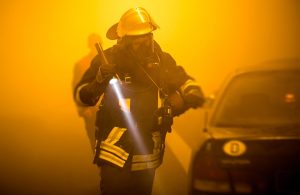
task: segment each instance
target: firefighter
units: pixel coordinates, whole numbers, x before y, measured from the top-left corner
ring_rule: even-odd
[[[152,187],[156,169],[162,162],[166,133],[171,131],[173,117],[181,114],[190,108],[200,107],[205,100],[200,86],[185,71],[182,67],[177,65],[171,55],[163,51],[153,37],[153,31],[159,27],[145,9],[140,7],[135,7],[124,13],[117,24],[113,25],[107,32],[107,39],[118,40],[114,46],[103,51],[107,60],[102,59],[101,55],[97,55],[77,86],[74,93],[76,100],[88,106],[93,106],[102,98],[97,114],[96,125],[96,136],[97,142],[94,162],[101,167],[101,195],[118,195],[122,194],[151,195]]]

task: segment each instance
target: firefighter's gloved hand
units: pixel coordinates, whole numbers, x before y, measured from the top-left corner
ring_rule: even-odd
[[[196,108],[202,106],[204,102],[204,96],[200,88],[192,88],[190,89],[184,93],[183,98],[185,102],[188,107]]]
[[[100,66],[98,72],[96,76],[96,80],[100,83],[105,80],[108,80],[112,78],[116,73],[116,65],[114,64],[104,64]]]
[[[184,101],[182,97],[179,93],[175,92],[169,95],[169,99],[173,112],[173,116],[178,116],[183,113],[187,110],[187,106],[186,108]]]

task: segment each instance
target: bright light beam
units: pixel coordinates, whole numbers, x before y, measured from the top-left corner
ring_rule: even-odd
[[[120,86],[120,81],[115,78],[113,78],[109,82],[117,96],[118,100],[123,112],[123,114],[126,120],[128,128],[129,129],[132,131],[132,135],[134,136],[134,140],[135,140],[141,152],[144,154],[146,153],[146,149],[144,144],[142,141],[139,131],[131,113],[130,114],[130,109],[127,105],[124,97],[121,91]]]

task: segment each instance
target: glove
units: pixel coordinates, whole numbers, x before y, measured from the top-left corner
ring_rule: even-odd
[[[187,110],[187,106],[186,108],[184,101],[182,97],[179,93],[175,92],[169,95],[169,100],[172,108],[173,114],[173,116],[178,116],[183,113]]]
[[[116,73],[116,65],[114,64],[104,64],[99,67],[98,72],[96,76],[96,78],[97,82],[101,83],[102,82],[105,80],[108,80],[112,78]]]
[[[204,102],[204,96],[201,90],[202,89],[197,88],[193,88],[189,90],[183,95],[183,98],[185,102],[189,107],[196,108],[202,106]]]

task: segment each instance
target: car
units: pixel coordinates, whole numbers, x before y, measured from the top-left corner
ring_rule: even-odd
[[[300,194],[300,58],[292,58],[273,60],[245,68],[241,68],[233,73],[219,90],[206,112],[207,121],[203,128],[204,136],[192,160],[190,169],[189,194],[194,195],[253,194]]]

